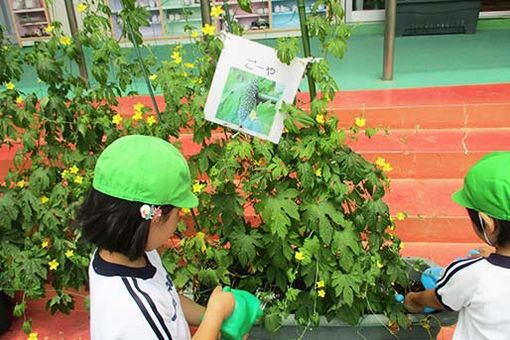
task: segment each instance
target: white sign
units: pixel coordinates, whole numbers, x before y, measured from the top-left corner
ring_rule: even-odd
[[[295,58],[289,65],[279,62],[275,49],[231,34],[226,34],[224,46],[218,62],[204,111],[206,119],[219,124],[275,143],[279,142],[283,129],[283,115],[279,112],[282,102],[292,103],[305,70],[307,62],[305,59]]]

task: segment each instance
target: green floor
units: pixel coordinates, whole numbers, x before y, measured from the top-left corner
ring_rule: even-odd
[[[447,35],[400,37],[396,39],[394,81],[381,81],[383,46],[383,24],[366,24],[353,27],[353,33],[348,42],[348,48],[344,58],[340,60],[330,58],[331,68],[340,87],[344,90],[351,90],[422,87],[510,82],[510,20],[479,20],[477,33],[472,35]],[[44,95],[45,87],[37,81],[37,77],[33,69],[26,68],[22,80],[16,85],[27,92],[34,92]],[[169,46],[151,46],[151,51],[162,60],[168,59],[170,55]],[[133,84],[132,89],[142,94],[148,93],[144,83],[141,79]],[[267,39],[260,42],[274,46],[275,40]],[[318,51],[318,43],[312,40],[312,50]],[[134,51],[129,50],[132,56]],[[305,81],[302,88],[306,87]]]

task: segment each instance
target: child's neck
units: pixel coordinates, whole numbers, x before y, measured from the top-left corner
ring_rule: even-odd
[[[143,256],[135,260],[131,260],[126,256],[118,252],[111,252],[107,250],[101,249],[98,254],[106,261],[112,263],[135,268],[142,268],[146,266],[147,262]]]
[[[503,247],[499,246],[496,246],[496,250],[495,253],[501,255],[505,256],[509,256],[510,258],[510,247],[508,246]]]

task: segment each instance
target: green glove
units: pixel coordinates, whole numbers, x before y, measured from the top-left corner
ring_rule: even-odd
[[[227,286],[223,288],[223,292],[229,292],[233,294],[235,301],[234,309],[232,313],[223,323],[221,329],[222,340],[241,340],[244,335],[249,332],[256,320],[263,315],[263,311],[261,308],[261,303],[259,299],[247,291],[234,289]]]

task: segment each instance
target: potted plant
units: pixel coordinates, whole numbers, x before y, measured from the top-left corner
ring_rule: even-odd
[[[65,36],[58,23],[52,23],[45,29],[53,35],[48,42],[39,42],[25,55],[8,48],[0,48],[0,58],[10,61],[1,80],[5,87],[0,93],[0,136],[4,145],[20,144],[14,160],[15,171],[10,171],[0,189],[0,240],[5,246],[0,251],[0,289],[12,296],[22,291],[13,313],[26,319],[22,329],[31,332],[31,320],[25,316],[26,300],[41,298],[49,288],[55,292],[46,305],[52,311],[70,312],[74,306],[75,290],[86,286],[86,270],[91,249],[80,242],[80,232],[72,227],[75,208],[90,187],[91,172],[99,152],[119,136],[133,133],[150,134],[181,143],[191,131],[193,140],[201,149],[188,159],[195,179],[194,189],[202,203],[196,212],[189,211],[172,248],[163,254],[163,259],[177,286],[203,301],[216,284],[230,285],[256,293],[265,303],[265,316],[261,323],[269,331],[279,330],[291,314],[297,325],[305,329],[318,326],[324,318],[358,325],[366,314],[384,315],[392,331],[408,329],[413,320],[394,299],[397,286],[408,287],[407,266],[399,254],[401,242],[394,234],[394,225],[383,199],[389,183],[386,173],[392,169],[382,158],[372,163],[350,149],[346,142],[362,132],[370,137],[379,130],[367,127],[365,117],[359,117],[345,129],[328,108],[338,89],[324,58],[312,63],[309,72],[320,90],[320,96],[281,107],[287,116],[284,134],[279,145],[233,133],[204,120],[203,109],[222,44],[211,27],[187,27],[192,43],[190,47],[174,46],[170,58],[155,68],[153,58],[144,59],[144,63],[130,62],[109,31],[111,10],[100,0],[97,8],[85,0],[84,27],[76,38]],[[315,13],[308,18],[309,31],[321,42],[324,52],[342,57],[350,30],[341,21],[343,11],[338,1],[321,1],[315,4],[328,8],[326,16]],[[119,115],[117,96],[126,92],[133,79],[152,69],[151,82],[164,93],[165,110],[158,116],[142,104],[135,104],[132,117]],[[140,27],[148,23],[148,13],[132,0],[123,0],[123,9],[118,16],[124,21],[125,35],[133,27],[135,42],[141,42]],[[45,98],[19,92],[14,83],[19,77],[23,63],[33,66],[47,87]],[[91,72],[93,87],[71,73],[64,65],[80,61],[76,41],[91,50],[94,66]],[[288,64],[299,52],[299,42],[293,38],[284,38],[277,41],[277,57]],[[233,33],[242,34],[242,29],[234,22],[229,25]],[[216,18],[222,9],[215,9]]]

